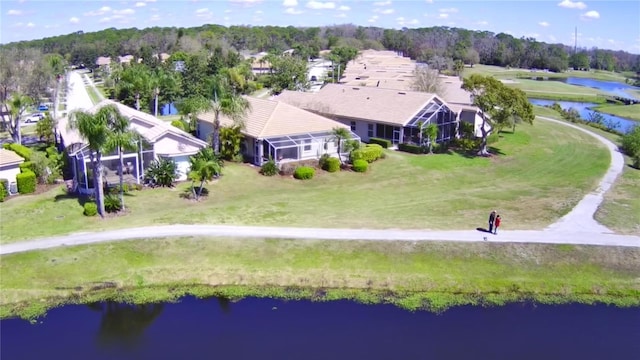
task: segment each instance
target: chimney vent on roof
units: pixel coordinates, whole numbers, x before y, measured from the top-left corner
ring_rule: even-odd
[[[398,92],[398,94],[402,95],[406,95],[406,92]]]
[[[359,88],[358,87],[354,87],[351,89],[355,90],[359,90]]]

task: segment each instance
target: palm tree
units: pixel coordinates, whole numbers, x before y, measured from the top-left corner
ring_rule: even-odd
[[[230,86],[227,78],[223,77],[216,77],[213,82],[213,98],[208,105],[206,110],[212,111],[214,115],[212,141],[212,148],[217,156],[220,152],[220,114],[224,115],[230,118],[233,122],[233,126],[244,128],[244,119],[247,113],[250,109],[250,104],[246,99],[234,92]]]
[[[119,167],[120,202],[123,210],[125,209],[124,202],[124,197],[123,180],[124,176],[123,172],[124,168],[123,155],[123,150],[133,151],[137,150],[136,141],[139,137],[137,133],[129,128],[129,120],[118,112],[117,114],[109,118],[108,128],[111,130],[105,145],[105,152],[111,152],[117,149],[119,156]]]
[[[210,148],[205,148],[190,158],[190,169],[189,178],[192,182],[191,188],[194,199],[198,200],[202,194],[203,188],[205,183],[220,175],[223,165],[221,160],[213,152]],[[195,191],[195,181],[200,181],[200,184],[198,192]]]
[[[337,141],[338,142],[337,149],[339,159],[341,164],[343,164],[343,162],[341,152],[341,151],[343,147],[342,141],[351,139],[351,133],[347,128],[341,127],[336,127],[332,129],[332,134]]]
[[[102,156],[106,149],[109,142],[110,133],[109,124],[114,123],[113,119],[117,119],[121,115],[115,105],[107,105],[102,107],[94,114],[83,111],[75,111],[70,114],[70,120],[69,125],[72,129],[76,129],[87,144],[89,149],[89,154],[92,166],[93,174],[93,183],[96,202],[100,216],[104,217],[105,211],[104,200]]]
[[[428,139],[429,153],[433,155],[433,144],[436,140],[438,135],[438,127],[436,124],[430,123],[429,122],[422,130],[424,134],[427,138]]]
[[[20,121],[27,107],[31,105],[33,101],[30,97],[19,93],[14,93],[11,97],[8,102],[9,111],[8,113],[10,121],[9,130],[13,141],[18,144],[22,144],[21,129]]]

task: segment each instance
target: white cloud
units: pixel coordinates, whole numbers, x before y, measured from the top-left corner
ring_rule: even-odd
[[[555,42],[557,41],[556,37],[552,35],[548,35],[549,40]]]
[[[144,2],[136,2],[135,5],[135,7],[142,7],[146,6],[146,3]]]
[[[298,15],[303,13],[303,11],[302,10],[298,10],[294,8],[288,8],[283,12],[290,15]]]
[[[113,13],[117,15],[133,15],[135,12],[135,10],[131,9],[127,8],[129,9],[118,10],[114,10]]]
[[[243,5],[246,7],[249,7],[262,2],[264,0],[228,0],[232,3],[235,3]]]
[[[257,15],[263,14],[263,11],[261,10],[257,10],[253,13]]]
[[[485,26],[489,24],[488,21],[484,20],[476,22],[477,25],[481,25]]]
[[[444,13],[457,13],[458,11],[458,9],[456,8],[442,8],[444,9],[439,9],[439,12]]]
[[[91,11],[83,14],[86,16],[100,16],[105,14],[111,11],[112,10],[111,8],[107,6],[104,6],[99,9],[95,11]]]
[[[14,15],[12,16],[22,15],[22,11],[20,10],[10,9],[9,11],[8,9],[7,15]]]
[[[74,23],[74,24],[79,22],[79,18],[75,17],[71,17],[69,20],[70,23]]]
[[[393,13],[396,11],[393,9],[388,8],[390,9],[374,9],[375,14],[376,13],[379,13],[384,15],[388,15]]]
[[[347,14],[343,13],[341,13],[334,16],[337,18],[346,18],[347,16]]]
[[[110,17],[105,17],[101,18],[98,22],[100,23],[104,23],[108,22],[112,20]]]
[[[211,19],[213,16],[213,12],[211,11],[207,8],[199,8],[201,9],[197,9],[195,12],[196,17],[206,19]]]
[[[542,21],[537,24],[543,27],[548,27],[550,24],[549,23],[545,21]]]
[[[440,13],[438,17],[442,19],[447,19],[449,16],[449,14],[447,13]]]
[[[390,1],[377,1],[379,2],[374,2],[373,5],[376,6],[387,6],[392,4],[392,2]]]
[[[348,6],[343,5],[339,7],[338,10],[341,11],[349,11],[351,8]]]
[[[379,17],[376,15],[373,16],[367,20],[370,23],[375,23],[378,19]]]
[[[409,20],[404,18],[405,17],[400,17],[396,18],[396,20],[399,26],[406,26],[415,25],[419,24],[419,21],[417,19],[413,19]]]
[[[580,1],[574,2],[570,0],[563,0],[562,2],[558,3],[558,6],[571,9],[579,9],[581,10],[586,8],[587,6],[586,4]]]
[[[160,20],[160,16],[159,14],[155,14],[151,16],[149,20],[151,22],[155,22]]]
[[[432,4],[433,2],[433,0],[425,0],[426,3]]]
[[[581,15],[581,19],[586,20],[594,19],[598,19],[600,18],[600,14],[596,11],[595,10],[591,10]]]
[[[298,1],[296,0],[284,0],[282,5],[285,7],[294,7],[298,5]]]
[[[145,0],[145,2],[156,2],[156,0]]]
[[[28,22],[26,26],[30,28],[36,27],[35,26],[35,24],[31,22]]]
[[[312,0],[312,1],[307,2],[306,7],[312,9],[317,9],[315,10],[322,9],[334,9],[335,7],[335,3],[331,2],[324,2],[316,1]]]

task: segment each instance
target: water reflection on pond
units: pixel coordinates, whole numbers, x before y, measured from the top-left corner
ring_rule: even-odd
[[[201,300],[186,298],[178,303],[138,306],[110,303],[95,304],[90,306],[68,306],[53,310],[35,326],[18,319],[2,320],[2,359],[184,359],[364,359],[630,359],[640,354],[640,308],[624,309],[604,306],[570,305],[555,306],[520,304],[489,308],[465,306],[452,309],[440,314],[425,312],[409,312],[390,305],[364,305],[346,301],[323,302],[295,301],[287,302],[269,299],[246,299],[236,303],[216,298]]]
[[[615,130],[625,133],[629,132],[632,128],[638,124],[636,121],[608,114],[598,112],[590,109],[598,105],[593,103],[589,103],[566,101],[559,101],[539,99],[534,99],[530,98],[529,100],[533,105],[544,106],[550,106],[557,102],[563,110],[568,110],[571,108],[575,109],[579,114],[582,119],[589,121],[591,118],[591,114],[595,112],[601,115],[605,125],[609,126]]]

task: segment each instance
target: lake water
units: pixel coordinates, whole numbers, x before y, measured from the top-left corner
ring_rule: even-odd
[[[566,110],[573,108],[579,112],[581,119],[590,120],[590,114],[594,112],[591,108],[598,105],[593,103],[588,103],[565,101],[558,101],[538,99],[529,99],[529,100],[533,105],[544,106],[549,106],[558,103],[562,108]],[[640,123],[633,120],[623,118],[603,113],[598,112],[603,118],[606,124],[615,124],[619,125],[615,129],[623,133],[629,132],[632,128]]]
[[[598,89],[609,93],[615,95],[631,99],[638,98],[626,90],[640,90],[640,88],[632,86],[627,84],[615,82],[604,81],[585,78],[568,77],[568,78],[559,80],[568,84],[573,85],[588,87]]]
[[[593,306],[575,304],[558,306],[536,305],[528,303],[489,308],[466,306],[451,309],[441,314],[425,312],[409,312],[390,305],[364,305],[346,301],[323,302],[297,301],[288,302],[270,299],[246,299],[235,303],[215,298],[202,300],[187,297],[178,303],[137,306],[109,303],[67,306],[53,310],[36,324],[14,319],[0,321],[2,340],[0,355],[2,359],[304,359],[536,359],[638,359],[640,352],[640,308],[618,308],[601,305]]]

